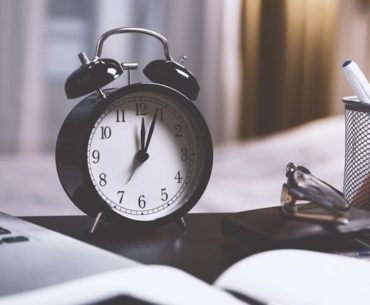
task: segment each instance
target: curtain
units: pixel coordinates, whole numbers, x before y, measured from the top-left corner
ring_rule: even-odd
[[[344,109],[340,101],[343,96],[352,94],[340,71],[341,64],[347,57],[356,60],[366,74],[370,75],[369,44],[370,35],[369,0],[243,0],[109,0],[79,0],[34,0],[2,0],[0,6],[0,153],[49,153],[53,151],[59,129],[65,117],[78,100],[67,101],[64,94],[64,82],[68,75],[80,65],[76,55],[82,50],[92,56],[97,38],[101,33],[114,27],[127,26],[145,27],[158,31],[168,38],[172,55],[175,59],[184,54],[188,56],[187,66],[197,77],[201,89],[197,104],[209,124],[215,144],[227,141],[261,135],[291,127],[313,119],[340,112]],[[150,60],[164,56],[159,43],[149,38],[128,35],[110,39],[107,43],[103,54],[123,61],[138,61],[141,66],[132,76],[132,81],[147,81],[142,75],[141,70]],[[125,84],[126,76],[122,76],[112,86],[121,86]]]
[[[34,2],[24,1],[0,1],[0,67],[0,153],[12,153],[20,151],[27,151],[31,153],[36,153],[40,150],[42,133],[43,98],[43,90],[41,78],[41,72],[44,66],[42,37],[44,24],[45,2],[40,0]]]
[[[336,33],[338,1],[334,0],[276,0],[272,1],[256,0],[244,0],[242,4],[241,17],[241,44],[242,60],[241,101],[239,123],[239,136],[244,138],[261,135],[291,127],[301,123],[331,114],[331,108],[334,92],[334,78],[336,58]]]

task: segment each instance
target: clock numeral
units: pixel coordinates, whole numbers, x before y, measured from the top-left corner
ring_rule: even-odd
[[[110,127],[108,126],[104,127],[103,125],[101,128],[101,139],[109,139],[111,136],[112,132]]]
[[[166,188],[161,188],[161,197],[162,195],[161,200],[163,201],[167,201],[169,196],[168,195],[165,191],[166,191]]]
[[[124,109],[117,109],[116,112],[116,122],[126,122],[125,119],[125,114]]]
[[[99,181],[99,185],[103,187],[107,185],[106,175],[105,173],[101,173],[99,176],[100,180]]]
[[[145,195],[140,195],[138,199],[138,204],[140,208],[144,209],[146,206]]]
[[[100,152],[98,150],[94,150],[92,153],[92,155],[93,161],[91,161],[95,164],[99,162],[100,158]]]
[[[159,111],[159,120],[162,121],[163,121],[163,108],[160,108]]]
[[[145,103],[136,103],[136,115],[147,115],[146,108],[147,110],[147,104]]]
[[[121,204],[123,199],[124,191],[117,191],[117,195],[120,196],[119,201],[120,205]]]
[[[176,124],[174,128],[175,128],[175,136],[177,137],[181,137],[182,135],[182,126],[180,124]]]
[[[181,183],[182,179],[183,181],[183,176],[182,178],[179,170],[174,178],[176,181],[177,179],[177,183]]]
[[[186,148],[182,148],[181,151],[181,160],[184,161],[188,161],[189,157],[188,154],[188,150]]]

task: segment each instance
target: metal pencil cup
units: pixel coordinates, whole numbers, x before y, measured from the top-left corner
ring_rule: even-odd
[[[357,97],[344,97],[343,101],[345,105],[345,159],[344,182],[344,194],[345,198],[350,204],[352,206],[365,209],[370,210],[370,104],[360,102]]]

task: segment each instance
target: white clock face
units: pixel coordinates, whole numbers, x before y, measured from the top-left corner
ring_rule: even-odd
[[[113,102],[97,120],[91,132],[88,144],[87,155],[88,166],[91,179],[97,191],[104,201],[117,213],[132,219],[146,221],[157,219],[169,214],[184,204],[190,197],[198,186],[205,154],[199,126],[187,108],[167,95],[141,92],[127,95]]]

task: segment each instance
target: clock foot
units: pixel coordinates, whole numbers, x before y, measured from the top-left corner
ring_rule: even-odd
[[[182,217],[175,222],[177,226],[181,228],[182,231],[186,231],[186,223],[183,217]]]
[[[106,99],[107,98],[104,92],[100,89],[99,90],[98,88],[97,93],[101,98]]]
[[[96,230],[99,224],[100,223],[104,221],[104,214],[103,212],[99,212],[96,217],[90,231],[91,234],[93,234]]]

